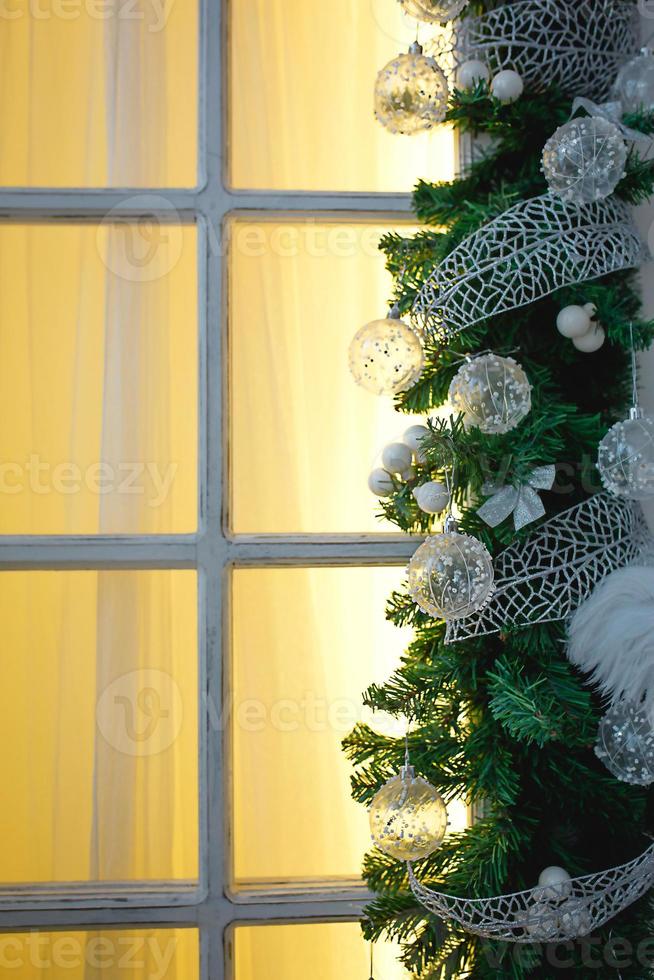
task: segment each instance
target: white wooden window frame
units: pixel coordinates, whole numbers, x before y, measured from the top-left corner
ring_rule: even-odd
[[[413,220],[409,194],[236,191],[227,185],[228,6],[233,0],[201,0],[198,186],[194,189],[72,189],[0,188],[0,221],[100,221],[111,211],[119,220],[151,218],[198,223],[199,328],[199,521],[197,534],[150,536],[5,536],[0,539],[0,570],[95,569],[197,569],[199,589],[200,772],[200,881],[192,888],[132,884],[118,888],[92,884],[0,888],[0,927],[4,930],[151,926],[200,927],[203,977],[218,980],[231,976],[222,939],[236,923],[318,921],[350,921],[359,917],[368,896],[364,886],[336,889],[328,886],[302,894],[285,887],[267,892],[229,894],[230,851],[227,734],[209,723],[208,705],[222,705],[229,652],[229,581],[232,568],[240,565],[349,566],[402,564],[412,555],[416,541],[401,535],[336,535],[234,536],[227,527],[228,465],[226,413],[228,406],[226,350],[227,311],[224,227],[231,217],[259,212],[268,217],[309,217],[333,221],[359,219]],[[156,212],[152,211],[147,196],[156,195]]]

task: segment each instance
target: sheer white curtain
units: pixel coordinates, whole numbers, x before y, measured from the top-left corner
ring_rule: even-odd
[[[198,808],[196,582],[192,571],[94,571],[1,573],[0,604],[5,632],[0,720],[3,743],[11,747],[0,792],[0,883],[183,881],[197,878]],[[0,508],[0,533],[133,535],[194,529],[196,474],[197,331],[195,233],[115,222],[102,225],[62,223],[2,226],[0,234],[0,382],[3,412],[0,422],[0,462],[21,484],[15,494],[4,469]],[[169,36],[150,29],[151,3],[120,3],[102,24],[102,46],[98,46],[97,23],[91,25],[92,55],[82,47],[71,70],[85,76],[90,94],[77,125],[89,136],[88,179],[98,172],[98,144],[106,148],[105,166],[113,184],[165,184],[169,177],[167,116]],[[52,57],[43,23],[27,19],[28,56]],[[44,466],[39,489],[31,484],[25,461],[36,453]],[[40,101],[32,120],[37,136],[43,107]],[[149,478],[153,472],[164,479],[164,491]],[[39,142],[31,140],[29,154],[37,160]],[[52,476],[64,466],[67,485]],[[171,248],[180,245],[180,256],[171,263]],[[80,473],[72,490],[70,472]]]

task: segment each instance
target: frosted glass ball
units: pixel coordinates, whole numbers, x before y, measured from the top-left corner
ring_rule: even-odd
[[[393,443],[386,446],[382,453],[382,464],[385,470],[392,473],[400,473],[408,469],[412,464],[412,452],[410,448],[403,443]]]
[[[601,720],[599,728],[595,754],[618,780],[634,785],[649,786],[654,782],[654,731],[647,715],[640,706],[630,701],[625,700],[614,705]]]
[[[650,53],[635,56],[623,66],[618,74],[613,91],[614,98],[618,99],[621,103],[625,113],[631,113],[641,110],[652,111],[654,107],[654,56]]]
[[[392,476],[385,470],[381,468],[376,468],[370,474],[368,480],[368,486],[370,491],[375,495],[379,497],[386,497],[391,495],[395,490]]]
[[[378,121],[394,134],[411,135],[427,130],[444,121],[448,105],[448,86],[445,76],[435,61],[416,51],[401,55],[389,62],[378,74],[375,89],[375,115]]]
[[[599,444],[598,468],[604,487],[617,496],[634,500],[643,500],[654,496],[654,417],[634,417],[615,424]]]
[[[489,354],[472,359],[464,364],[452,381],[449,390],[449,399],[455,411],[463,413],[466,427],[476,426],[485,434],[503,434],[515,428],[531,410],[531,386],[521,366],[512,358]]]
[[[369,818],[372,840],[380,850],[399,861],[415,861],[428,856],[442,844],[447,828],[447,809],[442,797],[432,785],[420,777],[416,777],[412,767],[407,767],[398,775],[390,779],[375,796],[369,809]]]
[[[522,77],[515,71],[508,69],[498,73],[493,79],[491,86],[491,93],[496,99],[505,104],[509,104],[517,101],[523,93],[524,89],[524,83]]]
[[[443,512],[447,507],[450,501],[450,495],[446,486],[438,481],[431,481],[413,489],[413,495],[420,509],[424,512],[430,514],[438,514]]]
[[[592,324],[592,319],[589,310],[585,307],[575,305],[571,305],[562,309],[558,315],[557,320],[557,328],[560,334],[569,339],[580,337],[589,332]]]
[[[588,332],[581,336],[572,339],[573,346],[582,353],[593,353],[600,349],[604,344],[606,339],[606,335],[603,327],[598,324],[594,324]]]
[[[467,5],[470,0],[400,0],[402,6],[407,14],[421,21],[428,22],[445,23],[455,18]]]
[[[627,149],[624,138],[616,125],[602,117],[577,118],[558,128],[546,144],[543,153],[543,170],[550,189],[564,201],[580,204],[593,202],[611,195],[624,175],[627,156]]]
[[[393,395],[406,390],[416,383],[423,369],[424,357],[421,341],[412,328],[399,319],[387,318],[370,322],[356,333],[349,347],[349,366],[355,381],[366,390],[379,395]]]
[[[457,83],[460,89],[472,90],[480,81],[488,82],[490,79],[490,71],[487,65],[479,60],[473,59],[463,63],[459,68],[457,72]]]
[[[485,546],[473,536],[450,531],[426,539],[413,555],[408,566],[408,590],[413,599],[421,609],[435,619],[451,621],[467,618],[480,610],[491,597],[494,586],[494,574],[491,556]]]

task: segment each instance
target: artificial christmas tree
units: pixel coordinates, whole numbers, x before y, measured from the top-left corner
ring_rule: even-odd
[[[391,596],[388,615],[397,625],[413,624],[416,635],[394,677],[365,693],[368,706],[406,718],[411,766],[447,800],[465,797],[475,815],[471,826],[410,867],[374,848],[365,859],[364,876],[377,897],[368,908],[363,930],[371,940],[387,934],[402,941],[407,969],[424,979],[654,977],[653,916],[646,893],[654,880],[654,858],[648,848],[654,828],[654,793],[616,778],[593,751],[607,703],[566,656],[568,617],[614,569],[635,562],[648,540],[637,505],[604,492],[596,467],[599,442],[630,405],[632,348],[647,349],[654,335],[654,323],[641,320],[636,267],[646,254],[625,207],[649,198],[654,187],[654,167],[637,139],[626,136],[626,166],[612,195],[593,203],[563,202],[549,190],[542,168],[543,146],[571,117],[573,98],[542,75],[535,84],[532,70],[520,99],[508,104],[494,97],[486,79],[452,94],[447,117],[461,132],[491,136],[490,148],[452,184],[419,183],[413,207],[426,228],[410,240],[390,234],[382,244],[395,277],[398,314],[424,332],[424,365],[419,381],[396,397],[397,410],[425,414],[446,403],[452,382],[464,366],[489,353],[518,361],[531,387],[530,407],[513,426],[481,426],[464,413],[429,422],[409,479],[396,481],[381,502],[384,515],[406,532],[440,534],[443,518],[418,506],[421,485],[445,484],[458,513],[458,531],[479,540],[495,559],[495,594],[472,616],[447,624],[418,606],[407,590]],[[352,786],[357,800],[367,804],[405,762],[405,744],[359,725],[345,741],[346,752],[357,767]],[[536,895],[532,932],[525,900],[511,907],[514,920],[502,931],[475,930],[454,899],[483,900],[536,888],[544,869],[563,868],[570,892]],[[611,18],[610,4],[582,5],[546,1],[579,21],[579,37],[588,31],[587,17]],[[654,133],[654,117],[646,106],[616,120],[621,132]],[[588,324],[577,335],[557,331],[561,312],[572,307],[587,311]],[[497,14],[500,4],[482,1],[464,9],[463,18]],[[606,51],[606,72],[616,74],[616,58],[630,56],[624,34],[624,52]],[[582,888],[574,879],[617,869]],[[602,890],[603,915],[593,900],[591,888]],[[527,499],[532,510],[516,519],[516,508]],[[521,567],[514,583],[497,575]],[[556,576],[555,602],[545,590]],[[602,75],[600,47],[593,70]],[[492,397],[483,387],[466,395]],[[556,468],[555,484],[543,478]],[[483,49],[465,55],[484,59]]]

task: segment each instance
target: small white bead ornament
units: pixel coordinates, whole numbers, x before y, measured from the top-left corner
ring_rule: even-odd
[[[349,347],[349,367],[355,382],[371,393],[378,395],[395,395],[412,387],[420,377],[424,364],[423,348],[419,337],[411,327],[398,318],[396,311],[392,310],[388,318],[372,321],[361,328],[355,335]]]
[[[382,452],[382,465],[384,469],[391,473],[401,473],[411,467],[413,461],[413,457],[411,449],[403,443],[398,442],[387,445]]]
[[[531,410],[531,386],[522,367],[510,357],[502,357],[491,353],[470,359],[462,366],[450,384],[449,399],[455,411],[463,413],[465,427],[477,427],[486,434],[503,434],[515,428]]]
[[[558,866],[552,866],[543,870],[539,877],[539,893],[543,901],[557,901],[565,899],[570,896],[572,888],[571,881],[571,877],[566,870]]]
[[[416,861],[428,856],[442,844],[447,828],[447,809],[442,797],[430,783],[416,775],[412,766],[405,766],[397,776],[391,778],[376,794],[369,809],[369,818],[372,840],[379,849],[391,857],[401,861]]]
[[[439,514],[446,510],[450,502],[450,494],[447,488],[444,484],[437,481],[431,481],[413,489],[413,495],[420,509],[424,512],[430,514]]]
[[[423,22],[438,23],[445,23],[455,18],[467,5],[470,0],[399,0],[407,14]]]
[[[465,62],[459,68],[457,74],[457,84],[460,89],[467,90],[471,90],[475,88],[480,81],[490,82],[490,71],[487,65],[482,61],[473,59]]]
[[[572,339],[573,346],[579,351],[585,353],[594,353],[600,349],[604,344],[606,340],[606,335],[602,326],[598,324],[594,324],[587,333]]]
[[[645,48],[641,54],[633,58],[624,65],[618,74],[613,91],[613,97],[621,102],[624,113],[632,113],[642,110],[651,112],[654,108],[654,58],[650,49]]]
[[[379,497],[386,497],[391,495],[395,490],[392,475],[382,468],[376,468],[370,474],[368,481],[369,490],[375,495]]]
[[[491,85],[491,93],[497,100],[505,104],[509,104],[518,100],[523,93],[524,89],[524,83],[522,77],[515,71],[508,69],[500,72],[493,78]]]
[[[569,339],[577,338],[589,332],[593,324],[593,320],[596,310],[593,304],[588,304],[584,306],[571,305],[562,309],[557,318],[557,328],[560,334]]]
[[[543,170],[550,190],[566,202],[578,204],[591,203],[610,196],[625,173],[625,165],[627,158],[627,147],[621,132],[615,124],[602,117],[594,116],[574,119],[558,128],[546,144],[543,153]]]
[[[430,430],[425,426],[417,424],[410,427],[405,431],[402,437],[402,441],[415,453],[420,452],[421,443],[425,438],[430,436]]]
[[[443,72],[434,60],[423,55],[421,46],[416,42],[406,54],[401,54],[386,65],[378,74],[375,89],[375,116],[382,125],[394,134],[411,135],[430,129],[444,121],[448,106],[449,95],[447,81]]]
[[[654,782],[654,731],[648,715],[636,702],[624,700],[614,705],[601,720],[599,728],[595,753],[614,776],[621,781],[632,785],[649,786]]]
[[[435,619],[449,621],[467,618],[480,610],[491,597],[494,587],[494,577],[492,559],[483,543],[471,536],[457,532],[455,520],[448,516],[443,534],[428,537],[412,557],[408,567],[408,590],[413,599],[422,610]]]

